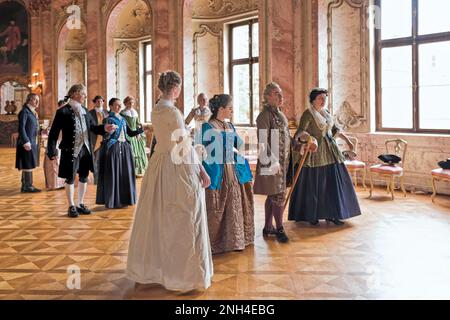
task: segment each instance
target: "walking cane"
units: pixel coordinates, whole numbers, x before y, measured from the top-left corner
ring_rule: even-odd
[[[310,153],[310,148],[313,141],[313,138],[310,136],[308,139],[307,145],[306,146],[306,150],[303,155],[300,161],[300,163],[295,174],[293,182],[285,201],[284,208],[283,206],[283,214],[291,197],[295,186],[300,174],[305,162],[307,158]]]

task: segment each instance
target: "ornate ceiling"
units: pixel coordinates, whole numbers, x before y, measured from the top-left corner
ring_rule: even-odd
[[[256,10],[258,9],[258,0],[193,0],[193,18],[221,18]]]
[[[151,12],[146,3],[142,0],[128,0],[128,2],[120,11],[117,15],[111,15],[111,19],[117,19],[117,25],[115,29],[114,36],[117,38],[135,38],[150,35],[152,26]]]

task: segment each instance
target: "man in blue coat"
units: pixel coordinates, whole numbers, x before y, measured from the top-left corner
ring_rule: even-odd
[[[39,126],[38,115],[36,111],[39,105],[39,95],[32,93],[27,96],[26,102],[19,114],[19,136],[16,149],[16,168],[22,171],[22,183],[21,192],[26,193],[31,193],[42,192],[33,186],[33,169],[39,166],[39,147],[37,141],[37,137],[39,133]]]

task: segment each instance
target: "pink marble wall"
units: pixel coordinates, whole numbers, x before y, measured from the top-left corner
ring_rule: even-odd
[[[183,75],[184,81],[183,92],[184,90],[183,99],[183,111],[187,114],[194,105],[194,69],[193,65],[194,61],[193,56],[193,40],[192,42],[193,35],[192,16],[193,4],[193,0],[185,0],[182,10],[183,22],[183,32],[182,36],[183,50]]]
[[[86,20],[89,27],[86,37],[87,65],[87,80],[88,94],[90,97],[99,94],[105,96],[107,93],[102,90],[104,77],[101,76],[104,64],[100,56],[103,48],[101,38],[101,21],[100,17],[101,11],[99,1],[87,1],[87,15]]]
[[[50,10],[46,10],[41,13],[41,34],[45,34],[46,36],[41,38],[40,44],[41,44],[43,67],[43,71],[42,75],[44,80],[42,100],[42,106],[44,107],[42,111],[42,116],[46,118],[52,118],[57,108],[54,89],[54,76],[53,72],[54,60],[55,55],[53,50],[54,46],[53,27],[53,19]]]
[[[318,69],[319,75],[318,74],[319,81],[319,86],[324,88],[328,87],[328,34],[328,4],[329,0],[318,0],[318,39],[319,43],[318,52],[319,71]]]
[[[117,48],[114,39],[114,35],[119,21],[119,16],[122,10],[127,4],[128,0],[123,0],[116,5],[113,10],[108,17],[106,27],[106,77],[105,81],[106,89],[106,99],[114,97],[117,95],[116,76],[116,58],[115,56]]]
[[[152,3],[154,3],[154,33],[154,38],[153,42],[154,52],[154,71],[155,76],[174,67],[174,59],[169,59],[173,54],[170,49],[171,45],[170,41],[169,18],[169,1],[160,0],[156,0]]]
[[[57,86],[58,90],[57,95],[57,99],[62,98],[67,94],[66,89],[66,78],[64,50],[66,42],[68,35],[68,29],[64,26],[61,30],[58,37],[57,46]]]
[[[294,67],[294,43],[293,38],[294,22],[293,5],[292,1],[286,1],[281,5],[280,1],[269,0],[267,9],[270,11],[270,18],[268,22],[265,18],[265,12],[260,12],[265,22],[271,24],[270,28],[271,32],[268,41],[268,49],[271,56],[271,79],[266,79],[269,81],[275,81],[280,85],[284,93],[285,102],[284,103],[284,112],[290,121],[295,119],[294,94],[294,77],[293,73]]]

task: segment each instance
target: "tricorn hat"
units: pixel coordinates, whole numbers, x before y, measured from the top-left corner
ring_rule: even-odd
[[[440,161],[438,164],[441,168],[446,170],[450,170],[450,159],[445,160],[447,161]]]
[[[389,154],[384,154],[382,155],[381,155],[377,158],[379,159],[385,163],[391,165],[400,163],[402,159],[399,157],[395,155]]]

